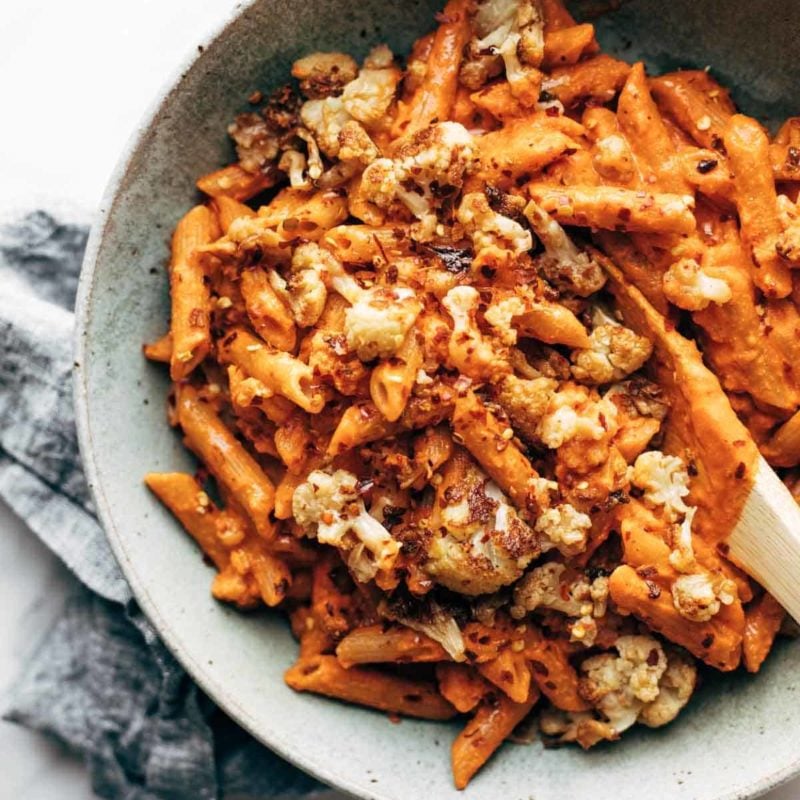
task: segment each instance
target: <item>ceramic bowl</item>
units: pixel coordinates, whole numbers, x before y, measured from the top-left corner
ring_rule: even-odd
[[[281,679],[297,648],[279,614],[243,615],[212,600],[209,593],[212,576],[192,542],[141,483],[146,471],[190,468],[191,461],[165,421],[166,371],[143,360],[140,344],[163,333],[169,310],[165,265],[171,228],[196,198],[194,179],[233,158],[224,128],[255,88],[267,90],[285,80],[292,60],[312,50],[340,49],[362,57],[374,43],[387,41],[397,53],[406,53],[413,39],[431,28],[439,0],[393,2],[336,0],[260,0],[241,7],[193,51],[187,66],[163,92],[135,134],[111,182],[91,238],[82,276],[78,308],[77,405],[83,455],[101,518],[120,563],[140,603],[172,651],[203,688],[230,715],[270,748],[329,784],[363,798],[399,800],[416,797],[498,800],[555,800],[565,798],[601,800],[730,800],[753,797],[800,771],[800,645],[782,642],[757,678],[741,675],[709,679],[680,718],[665,729],[632,731],[619,743],[585,752],[570,748],[544,752],[541,745],[505,747],[462,794],[453,790],[448,751],[457,726],[410,721],[393,724],[382,714],[291,691]],[[795,52],[800,6],[773,0],[730,3],[723,0],[636,0],[598,23],[601,41],[627,59],[643,56],[654,69],[711,64],[745,111],[773,120],[799,108],[800,62]]]

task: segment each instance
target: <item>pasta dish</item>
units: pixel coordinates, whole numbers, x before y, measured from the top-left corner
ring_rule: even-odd
[[[695,691],[699,667],[757,672],[779,633],[792,631],[782,607],[732,560],[725,542],[743,507],[761,453],[795,490],[800,460],[800,208],[800,118],[790,119],[775,136],[739,112],[708,70],[648,76],[644,67],[600,53],[592,23],[577,24],[558,0],[450,0],[404,61],[379,44],[360,62],[341,52],[313,52],[292,64],[293,81],[266,94],[256,90],[229,128],[237,160],[197,180],[204,199],[179,220],[171,243],[169,332],[144,348],[146,357],[168,366],[172,383],[167,416],[199,463],[197,473],[149,473],[145,483],[190,533],[214,567],[213,596],[244,609],[264,605],[286,611],[300,654],[285,676],[289,687],[404,715],[436,720],[463,717],[451,751],[455,785],[462,789],[504,741],[537,733],[550,745],[615,741],[634,725],[661,727],[676,717]]]

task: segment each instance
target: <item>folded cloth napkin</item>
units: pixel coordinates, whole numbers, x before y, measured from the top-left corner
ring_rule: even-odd
[[[0,338],[4,346],[0,361],[0,495],[79,579],[62,615],[35,652],[6,699],[4,718],[54,735],[85,756],[95,792],[101,797],[130,800],[203,800],[236,794],[251,797],[297,797],[320,793],[325,788],[275,755],[240,729],[206,698],[165,648],[135,602],[98,523],[81,468],[72,407],[72,311],[88,226],[62,220],[47,212],[36,211],[12,220],[0,220]]]

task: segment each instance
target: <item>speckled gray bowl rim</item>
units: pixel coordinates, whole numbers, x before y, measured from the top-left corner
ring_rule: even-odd
[[[201,663],[191,657],[180,645],[169,618],[165,617],[146,589],[127,553],[124,536],[119,530],[100,481],[94,455],[95,449],[89,415],[85,365],[89,343],[86,334],[87,322],[92,311],[94,280],[98,255],[107,227],[114,217],[116,200],[128,177],[129,168],[143,146],[149,132],[167,111],[171,98],[180,91],[188,71],[202,61],[205,48],[220,38],[237,18],[261,0],[247,0],[234,6],[223,19],[210,26],[206,34],[200,36],[201,45],[192,47],[180,64],[166,80],[129,138],[110,177],[92,226],[82,266],[76,300],[74,341],[75,363],[73,390],[79,446],[86,476],[101,522],[116,558],[139,605],[157,630],[164,644],[203,690],[216,704],[259,741],[285,759],[331,787],[358,797],[366,797],[345,771],[339,772],[321,765],[314,759],[295,749],[281,738],[280,726],[257,718],[238,702],[226,684],[212,678]],[[714,800],[752,800],[781,785],[800,773],[800,755],[791,764]],[[392,798],[376,788],[369,796]]]

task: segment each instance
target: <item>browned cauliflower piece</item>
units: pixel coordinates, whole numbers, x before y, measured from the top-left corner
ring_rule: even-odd
[[[292,255],[289,277],[284,282],[275,272],[270,275],[273,287],[287,303],[297,324],[301,327],[310,327],[318,321],[324,308],[328,294],[326,283],[330,273],[343,269],[338,261],[329,252],[310,242],[298,245]]]
[[[490,79],[505,71],[512,93],[526,105],[534,105],[538,99],[541,75],[536,68],[541,64],[544,51],[544,23],[538,3],[533,0],[478,0],[472,19],[473,37],[467,47],[459,78],[462,84],[472,90],[479,89]]]
[[[493,210],[486,195],[480,191],[464,195],[457,211],[457,218],[472,241],[475,253],[475,262],[480,262],[487,256],[492,260],[512,260],[531,249],[532,245],[532,234],[518,222]],[[520,307],[520,313],[524,313],[524,307]]]
[[[480,294],[473,286],[456,286],[448,291],[441,303],[453,320],[453,327],[449,337],[448,348],[448,361],[451,366],[468,376],[477,380],[481,380],[509,371],[503,348],[490,337],[481,333],[476,316],[480,301]]]
[[[657,698],[650,703],[646,704],[639,714],[638,721],[650,727],[660,727],[667,724],[676,718],[678,714],[687,703],[697,685],[697,670],[691,659],[675,648],[666,648],[668,663],[667,668],[659,682],[659,693]]]
[[[351,168],[343,170],[342,166],[336,164],[332,169],[338,174],[344,172],[340,179],[345,180],[379,156],[379,152],[367,130],[377,129],[385,124],[390,107],[394,100],[401,73],[394,64],[392,54],[387,47],[381,46],[374,49],[365,61],[362,69],[356,73],[349,72],[350,77],[339,93],[313,97],[304,103],[300,111],[300,117],[303,123],[314,135],[321,151],[330,158],[338,158]]]
[[[441,192],[459,190],[473,162],[473,138],[461,124],[453,122],[441,122],[420,130],[399,147],[393,159],[380,158],[370,164],[362,175],[359,200],[372,204],[379,209],[387,210],[399,203],[410,211],[419,221],[415,227],[415,237],[421,240],[430,239],[435,232],[437,221],[436,210]]]
[[[669,405],[661,388],[656,384],[642,377],[637,377],[615,384],[609,388],[604,397],[613,401],[630,416],[650,417],[662,421],[666,418],[669,409]]]
[[[655,701],[659,695],[659,683],[667,669],[667,658],[660,643],[650,636],[620,636],[614,644],[618,654],[604,653],[586,659],[581,666],[580,692],[607,720],[617,734],[621,734],[635,723],[644,706]]]
[[[783,228],[776,243],[776,248],[779,255],[795,267],[800,267],[800,207],[794,203],[785,195],[779,195],[778,200],[779,215]]]
[[[352,473],[341,469],[331,473],[320,470],[312,471],[306,480],[295,489],[292,500],[292,512],[294,519],[307,536],[315,538],[320,542],[334,546],[344,554],[349,567],[355,578],[361,582],[370,581],[379,571],[391,568],[400,550],[400,543],[396,541],[385,527],[367,512],[358,490],[358,479]]]
[[[671,521],[677,520],[679,516],[689,512],[689,508],[683,500],[689,493],[689,475],[685,464],[679,457],[665,454],[660,451],[654,450],[640,454],[631,470],[630,479],[633,485],[644,491],[643,499],[646,504],[654,508],[663,507],[666,518]]]
[[[393,55],[387,46],[382,45],[371,51],[357,77],[346,86],[341,97],[345,110],[356,120],[368,128],[379,127],[384,123],[391,106],[395,99],[397,88],[402,74],[394,64]]]
[[[606,397],[600,398],[588,388],[571,382],[566,382],[559,387],[558,391],[551,395],[544,413],[540,420],[536,430],[538,440],[545,444],[548,448],[557,449],[567,442],[577,439],[596,441],[612,437],[618,429],[616,405]]]
[[[521,619],[528,613],[542,609],[560,612],[573,619],[568,625],[571,641],[581,643],[588,647],[593,646],[598,631],[596,620],[605,616],[607,610],[608,592],[608,579],[603,574],[592,579],[581,573],[576,576],[568,571],[564,564],[557,562],[549,562],[531,570],[520,579],[514,587],[513,602],[510,611],[514,618]]]
[[[662,280],[663,291],[668,300],[680,308],[689,311],[697,311],[708,307],[712,302],[720,305],[729,302],[732,297],[732,291],[727,282],[719,278],[713,277],[703,270],[699,263],[695,259],[683,258],[672,264],[664,274]]]
[[[438,583],[453,591],[472,596],[493,593],[517,580],[531,561],[541,552],[538,536],[522,519],[501,490],[473,464],[459,483],[438,494],[431,520],[431,533],[424,568]]]
[[[364,129],[358,122],[351,120],[344,124],[338,134],[338,158],[345,162],[354,162],[363,167],[367,166],[381,154],[376,145]]]
[[[592,347],[574,350],[571,357],[573,362],[572,373],[576,379],[586,384],[599,385],[621,381],[642,367],[651,356],[653,347],[649,340],[617,322],[617,321],[597,308],[593,315],[594,328],[590,336]]]
[[[586,252],[579,250],[569,237],[561,225],[532,200],[525,208],[524,213],[536,235],[545,249],[545,253],[539,258],[538,263],[544,277],[557,289],[575,294],[581,297],[587,297],[603,288],[606,281],[606,276],[599,264]]]
[[[250,172],[258,172],[268,163],[275,160],[279,152],[279,139],[264,117],[256,113],[244,113],[238,115],[228,129],[228,133],[235,142],[238,160],[244,170]]]
[[[345,330],[348,344],[357,354],[362,361],[370,361],[376,358],[388,358],[395,355],[405,339],[421,310],[421,306],[413,289],[402,287],[374,287],[369,289],[364,289],[345,313]]]
[[[663,648],[656,640],[646,636],[628,636],[617,639],[618,658],[609,652],[587,659],[580,668],[586,675],[581,682],[580,692],[595,706],[595,711],[572,713],[549,708],[540,715],[540,729],[544,735],[560,743],[575,742],[587,749],[604,740],[615,740],[636,721],[653,728],[663,726],[674,720],[689,700],[697,684],[697,669],[689,657],[674,648]]]
[[[589,516],[577,510],[570,503],[563,503],[544,510],[538,517],[535,524],[535,530],[543,535],[563,554],[569,556],[577,555],[585,550],[590,529],[592,524]]]
[[[312,99],[319,99],[342,94],[344,87],[358,75],[358,65],[352,57],[346,54],[338,52],[331,52],[327,53],[317,52],[308,55],[294,62],[291,73],[300,83],[300,89],[305,96]]]
[[[539,724],[542,733],[548,740],[560,744],[577,743],[584,749],[589,749],[601,741],[612,741],[619,738],[611,725],[598,719],[590,712],[568,712],[552,707],[544,710],[540,715]]]
[[[538,426],[552,395],[558,389],[558,382],[552,378],[538,377],[530,379],[520,378],[514,375],[508,375],[495,388],[494,398],[507,414],[515,430],[528,442],[538,442]]]
[[[738,598],[738,592],[734,582],[719,575],[715,576],[705,572],[680,575],[673,583],[671,589],[674,607],[684,618],[694,622],[708,622],[720,611],[723,605],[730,605]]]

